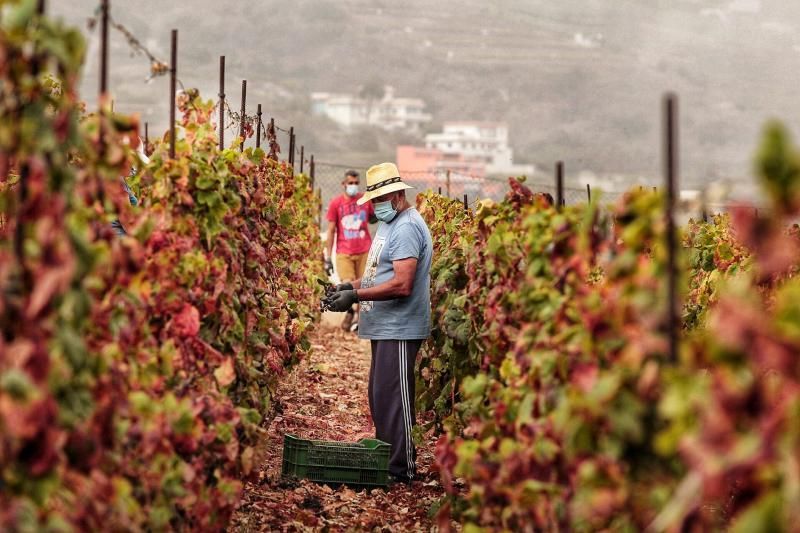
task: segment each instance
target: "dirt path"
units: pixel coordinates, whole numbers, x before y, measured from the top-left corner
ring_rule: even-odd
[[[431,531],[435,520],[428,515],[432,506],[443,494],[436,472],[432,472],[434,436],[428,435],[418,450],[418,479],[410,486],[396,485],[387,490],[379,489],[357,492],[346,487],[334,488],[305,481],[288,481],[280,478],[283,435],[289,433],[305,438],[354,442],[365,437],[374,437],[368,408],[367,387],[370,358],[368,341],[360,341],[354,335],[324,326],[313,335],[313,355],[298,365],[282,383],[277,394],[276,416],[269,428],[264,463],[256,481],[246,485],[242,504],[232,523],[231,531],[351,531],[355,530],[400,531]]]

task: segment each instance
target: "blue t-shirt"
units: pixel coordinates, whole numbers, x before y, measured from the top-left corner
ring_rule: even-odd
[[[392,261],[413,258],[418,259],[412,293],[407,297],[383,301],[361,301],[358,330],[360,338],[376,340],[404,340],[425,339],[429,336],[431,327],[430,284],[430,269],[432,258],[432,240],[428,227],[416,209],[408,208],[397,216],[391,223],[382,222],[378,228],[370,249],[364,274],[361,280],[361,288],[377,286],[395,277]]]

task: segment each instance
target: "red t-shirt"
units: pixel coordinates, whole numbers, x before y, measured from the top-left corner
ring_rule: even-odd
[[[342,194],[331,201],[327,214],[327,221],[336,224],[336,245],[337,253],[352,255],[367,253],[371,245],[371,238],[368,227],[370,217],[374,214],[372,204],[368,202],[360,206],[356,203],[362,194],[352,197]]]

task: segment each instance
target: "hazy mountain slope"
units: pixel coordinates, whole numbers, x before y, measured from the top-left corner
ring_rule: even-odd
[[[356,153],[390,156],[394,139],[368,131],[344,134],[327,122],[307,116],[307,93],[317,90],[355,91],[359,85],[376,80],[395,85],[401,94],[425,97],[437,121],[472,118],[509,121],[518,161],[532,161],[549,168],[555,158],[565,158],[570,170],[659,174],[658,129],[661,92],[672,88],[681,94],[684,174],[689,178],[747,174],[756,138],[765,118],[779,115],[800,131],[800,103],[795,96],[800,60],[800,3],[775,0],[571,0],[441,1],[301,0],[294,2],[191,1],[166,3],[144,0],[113,5],[114,15],[167,58],[170,27],[181,29],[179,76],[185,84],[200,87],[207,96],[216,98],[218,55],[228,57],[228,93],[234,108],[238,108],[241,77],[249,78],[249,102],[259,102],[283,124],[292,123],[303,135],[303,142],[327,160],[354,158]],[[130,58],[120,36],[114,33],[112,84],[120,110],[141,112],[156,128],[165,125],[167,85],[163,78],[145,86],[146,63],[140,58]],[[53,8],[81,22],[97,4],[92,0],[76,0]],[[96,47],[90,51],[85,89],[88,100],[96,89]]]

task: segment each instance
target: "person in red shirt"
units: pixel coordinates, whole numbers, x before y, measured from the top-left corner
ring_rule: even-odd
[[[360,278],[365,270],[367,257],[372,241],[368,224],[377,221],[370,201],[361,206],[356,203],[363,195],[359,190],[359,173],[348,169],[343,180],[344,194],[336,197],[331,201],[327,213],[328,228],[327,232],[326,249],[327,253],[326,268],[330,273],[333,269],[332,254],[334,239],[336,243],[336,268],[342,283],[350,282]],[[356,305],[346,313],[341,328],[348,331],[358,322],[358,306]]]

